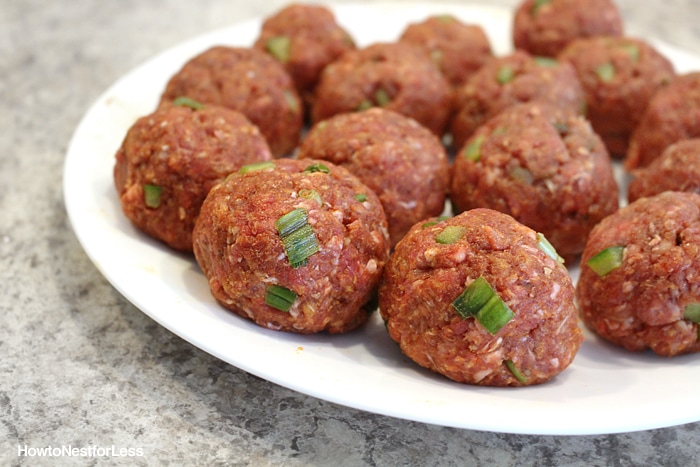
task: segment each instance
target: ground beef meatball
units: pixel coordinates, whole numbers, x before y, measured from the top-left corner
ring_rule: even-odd
[[[582,341],[582,333],[578,326],[571,278],[554,251],[541,235],[504,214],[486,209],[474,209],[447,220],[418,223],[398,244],[387,266],[379,294],[380,311],[390,336],[407,356],[420,365],[462,383],[495,386],[517,386],[538,384],[547,381],[568,367],[574,358]]]
[[[294,3],[283,8],[263,22],[259,36],[254,44],[256,48],[266,51],[283,64],[292,77],[298,91],[306,102],[310,103],[320,74],[323,68],[345,52],[356,48],[354,41],[348,32],[338,24],[332,12],[325,6]]]
[[[475,130],[487,120],[513,104],[536,101],[552,103],[577,112],[583,112],[585,108],[585,94],[572,65],[568,63],[559,63],[551,59],[535,58],[521,50],[508,55],[492,59],[473,75],[458,91],[455,98],[455,112],[451,124],[451,131],[455,148],[459,148],[471,135]]]
[[[323,121],[313,127],[300,146],[298,157],[327,160],[347,168],[378,195],[388,219],[390,236],[394,245],[417,221],[442,213],[449,184],[449,165],[446,152],[440,141],[434,134],[411,118],[386,109],[373,108],[362,112],[340,114]]]
[[[639,199],[602,221],[591,233],[582,257],[581,273],[577,284],[576,295],[581,315],[585,323],[601,337],[630,351],[641,351],[648,348],[662,357],[700,351],[698,324],[700,313],[700,197],[697,193],[666,192],[652,197]]]
[[[450,15],[443,15],[439,16],[431,16],[420,22],[409,24],[402,33],[399,40],[422,48],[451,84],[456,87],[461,85],[493,56],[491,45],[482,27],[474,24],[467,24]]]
[[[651,162],[649,166],[638,169],[633,172],[634,177],[628,185],[628,201],[632,202],[640,198],[652,196],[667,191],[682,191],[700,193],[700,138],[682,140],[667,147],[660,157]]]
[[[578,38],[604,35],[609,36],[620,36],[623,32],[623,23],[620,13],[612,0],[523,0],[515,11],[513,26],[513,41],[516,48],[526,50],[534,55],[555,57],[570,41]]]
[[[570,62],[574,67],[585,92],[587,104],[587,116],[596,132],[601,136],[611,154],[620,158],[625,157],[628,147],[628,140],[650,100],[657,90],[671,81],[675,75],[674,67],[671,62],[651,45],[640,39],[625,37],[599,37],[578,39],[570,43],[558,56],[559,60]]]
[[[544,234],[567,260],[574,259],[583,249],[588,234],[594,225],[618,208],[618,188],[614,178],[610,158],[602,141],[592,130],[587,120],[580,116],[557,108],[534,103],[512,106],[480,127],[454,159],[450,196],[456,212],[482,207],[494,209],[511,215],[520,222]]]
[[[221,181],[229,174],[245,164],[272,159],[270,151],[258,128],[239,112],[226,108],[210,105],[195,109],[186,105],[164,105],[154,112],[137,120],[130,128],[116,154],[114,179],[124,213],[141,230],[177,250],[192,251],[192,231],[202,203],[212,186]],[[197,103],[189,103],[198,108]]]
[[[169,81],[161,98],[162,102],[169,102],[179,97],[185,96],[207,104],[214,104],[238,110],[249,118],[258,127],[270,146],[273,156],[278,157],[291,152],[298,144],[303,124],[303,110],[300,98],[291,78],[282,65],[267,54],[256,49],[220,46],[215,46],[205,51],[188,61]]]
[[[656,158],[670,145],[681,140],[700,137],[700,72],[693,72],[677,76],[670,84],[659,90],[651,99],[640,121],[631,136],[629,148],[625,162],[625,168],[630,170],[648,165]]]
[[[213,295],[224,307],[269,329],[301,333],[329,332],[338,333],[349,331],[365,323],[376,305],[371,305],[389,253],[389,240],[385,215],[375,194],[345,169],[327,162],[309,160],[280,159],[250,168],[246,166],[214,188],[204,202],[193,236],[195,258],[207,277]]]
[[[340,113],[351,112],[377,106],[392,110],[412,118],[424,125],[436,134],[441,136],[445,130],[451,111],[452,92],[448,82],[421,49],[405,43],[377,43],[364,48],[347,52],[341,58],[325,67],[316,90],[316,97],[312,112],[312,119],[315,123]]]

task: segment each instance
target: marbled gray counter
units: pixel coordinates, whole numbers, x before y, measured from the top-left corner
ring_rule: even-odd
[[[264,2],[152,0],[92,1],[4,0],[0,9],[0,213],[0,284],[0,465],[309,465],[313,466],[398,465],[602,465],[623,466],[656,465],[681,466],[700,465],[700,423],[627,434],[572,437],[508,435],[440,427],[379,416],[321,401],[272,384],[221,362],[164,329],[134,307],[107,283],[83,252],[68,223],[62,197],[62,169],[68,142],[82,115],[108,85],[151,56],[190,37],[252,17],[270,14],[287,2],[278,0]],[[628,26],[700,55],[700,0],[617,0]],[[21,456],[21,449],[62,446],[131,449],[138,457],[118,456],[129,452],[107,452],[105,456],[45,458]],[[490,1],[511,7],[516,0]]]

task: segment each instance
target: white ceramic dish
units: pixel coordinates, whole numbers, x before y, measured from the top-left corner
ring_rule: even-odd
[[[174,253],[136,230],[122,214],[112,179],[113,157],[127,130],[135,119],[152,111],[168,78],[189,58],[215,44],[249,46],[257,36],[261,20],[254,20],[198,37],[162,53],[129,73],[107,90],[88,111],[74,134],[67,154],[64,171],[64,197],[71,223],[86,253],[114,287],[143,312],[190,343],[243,370],[302,393],[366,411],[438,425],[498,432],[563,435],[626,432],[700,421],[700,359],[693,355],[664,360],[649,353],[631,354],[607,344],[589,334],[573,364],[551,382],[540,386],[514,389],[483,388],[460,385],[422,369],[406,359],[388,337],[378,316],[359,332],[338,336],[304,336],[268,331],[225,311],[212,300],[206,280],[192,257]],[[408,22],[421,20],[430,14],[450,12],[465,21],[483,25],[497,54],[510,51],[511,12],[500,8],[429,3],[411,4],[386,3],[361,6],[353,4],[334,8],[338,21],[350,31],[360,45],[396,39]],[[700,59],[682,51],[657,43],[681,72],[700,69]]]

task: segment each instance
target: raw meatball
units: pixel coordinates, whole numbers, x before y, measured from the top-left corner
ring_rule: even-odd
[[[599,37],[579,39],[570,43],[559,56],[559,60],[571,62],[574,67],[585,92],[587,104],[587,116],[596,132],[601,136],[611,154],[620,158],[625,156],[628,148],[628,140],[650,100],[657,90],[671,81],[675,75],[674,68],[670,61],[652,46],[643,40],[627,37]]]
[[[271,159],[270,149],[258,129],[241,113],[230,109],[209,105],[196,109],[187,106],[165,105],[154,112],[137,120],[128,131],[116,155],[114,179],[124,213],[139,229],[177,250],[192,251],[192,231],[202,203],[212,186],[221,181],[229,174],[245,164]]]
[[[401,35],[399,40],[422,48],[428,55],[433,62],[454,87],[464,84],[467,79],[490,59],[493,55],[490,43],[482,27],[474,24],[467,24],[450,15],[431,16],[421,22],[409,24]]]
[[[700,137],[700,72],[694,72],[678,76],[669,84],[658,91],[651,99],[640,121],[631,137],[625,165],[628,170],[646,166],[661,155],[668,146],[680,140]]]
[[[526,50],[534,55],[555,57],[569,42],[578,38],[604,35],[611,36],[620,36],[623,32],[623,23],[620,13],[612,0],[524,0],[516,9],[513,26],[513,40],[516,48]]]
[[[389,241],[385,216],[376,195],[345,169],[330,163],[308,160],[279,159],[273,162],[242,169],[214,188],[204,202],[193,236],[195,258],[208,279],[212,294],[223,306],[265,328],[298,333],[340,333],[352,330],[365,323],[374,308],[371,303],[389,255]]]
[[[311,117],[315,123],[340,113],[362,110],[375,106],[383,107],[415,119],[439,136],[443,135],[451,110],[451,87],[445,78],[419,48],[403,43],[377,43],[362,49],[348,52],[324,69],[316,91],[316,97]]]
[[[471,77],[464,86],[459,89],[455,98],[455,114],[450,125],[455,148],[462,146],[475,130],[487,120],[510,106],[518,103],[538,101],[551,103],[581,113],[585,108],[585,95],[572,64],[557,62],[551,59],[535,58],[522,51],[517,51],[509,55],[492,59]]]
[[[338,24],[332,12],[325,6],[305,4],[292,4],[283,8],[263,22],[260,34],[254,45],[258,49],[266,51],[283,64],[293,79],[297,89],[307,103],[310,103],[322,69],[345,52],[356,48],[353,40],[346,30]]]
[[[639,198],[652,196],[667,191],[682,191],[700,193],[700,139],[682,140],[666,148],[660,157],[652,161],[649,166],[633,171],[634,177],[628,187],[628,201],[632,202]]]
[[[449,164],[445,150],[436,136],[414,120],[392,111],[379,108],[374,108],[361,112],[340,114],[323,121],[313,127],[300,147],[298,158],[324,159],[345,167],[376,193],[381,201],[388,220],[390,236],[394,245],[418,220],[438,215],[443,211],[449,183]]]
[[[457,155],[454,162],[450,196],[457,213],[478,207],[486,207],[509,214],[522,223],[544,234],[567,260],[574,259],[583,249],[588,234],[594,225],[618,208],[618,188],[614,178],[610,158],[602,141],[592,130],[588,121],[582,117],[555,107],[529,103],[511,107],[489,121],[478,130]]]
[[[437,220],[418,224],[399,242],[387,266],[379,294],[380,311],[391,337],[406,355],[420,365],[461,383],[494,386],[517,386],[538,384],[547,381],[567,368],[574,358],[582,341],[582,333],[578,327],[573,288],[570,276],[551,247],[541,235],[517,222],[510,216],[486,209],[475,209],[441,222]]]
[[[666,192],[653,197],[640,199],[602,221],[591,234],[582,257],[581,275],[577,284],[576,295],[581,315],[585,323],[601,337],[630,351],[641,351],[648,348],[662,356],[673,356],[700,350],[698,323],[700,319],[700,224],[700,195],[694,193]]]
[[[162,102],[168,102],[180,97],[185,96],[206,104],[215,104],[234,109],[246,115],[251,122],[257,125],[270,146],[273,156],[278,157],[291,152],[298,144],[303,124],[303,110],[299,96],[289,75],[282,65],[267,54],[256,49],[217,46],[211,48],[188,61],[169,81],[161,98]]]

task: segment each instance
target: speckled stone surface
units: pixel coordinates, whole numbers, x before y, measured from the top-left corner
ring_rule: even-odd
[[[159,326],[122,297],[100,274],[83,251],[69,225],[62,198],[62,169],[68,142],[82,115],[100,94],[119,77],[158,52],[204,32],[253,17],[271,14],[286,3],[280,0],[260,2],[207,0],[128,0],[105,2],[86,0],[2,0],[0,16],[0,284],[0,465],[179,465],[292,466],[498,465],[581,466],[700,465],[700,423],[626,434],[572,437],[510,435],[439,427],[367,413],[318,400],[268,382],[219,361]],[[652,35],[700,55],[700,0],[617,0],[630,31]],[[100,457],[21,457],[20,449],[51,446],[116,448]],[[120,456],[119,449],[138,450],[139,457]],[[491,4],[513,6],[516,1],[492,0]]]

